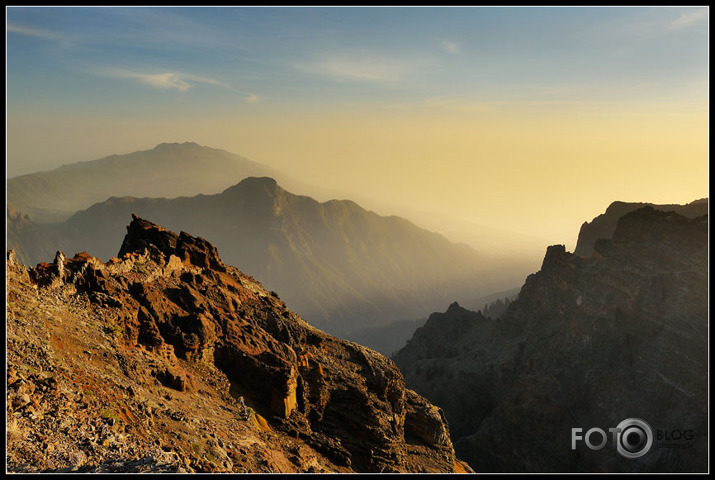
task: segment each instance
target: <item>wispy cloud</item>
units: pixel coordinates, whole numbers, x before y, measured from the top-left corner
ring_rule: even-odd
[[[46,30],[24,27],[16,25],[11,24],[7,24],[7,32],[9,32],[32,37],[47,39],[55,39],[60,38],[60,35],[50,31]]]
[[[142,84],[161,89],[170,90],[187,91],[198,83],[212,85],[227,88],[231,88],[229,85],[211,78],[176,72],[150,73],[144,73],[135,71],[118,69],[111,69],[100,71],[100,75],[116,78],[122,78],[135,80]]]
[[[148,74],[134,73],[128,73],[130,72],[124,74],[124,78],[133,78],[144,84],[163,89],[175,89],[181,91],[186,91],[192,86],[182,78],[179,74],[175,73]]]
[[[445,40],[440,40],[441,48],[447,53],[451,55],[456,55],[461,53],[460,45],[456,42]]]
[[[704,8],[700,9],[681,14],[679,18],[675,20],[668,25],[668,30],[678,30],[686,28],[706,20],[708,19],[708,10]]]
[[[304,72],[330,77],[341,80],[387,83],[399,82],[405,78],[409,70],[404,63],[385,59],[365,58],[334,57],[307,64],[294,64],[295,67]]]
[[[127,8],[112,8],[94,9],[102,22],[95,26],[88,25],[84,32],[101,41],[127,45],[137,45],[145,49],[149,47],[212,48],[217,52],[231,51],[246,51],[242,35],[234,29],[222,27],[220,22],[211,22],[203,20],[204,16],[197,13],[205,10],[201,8],[189,9],[173,8],[131,7]],[[223,11],[230,15],[237,10],[232,9],[210,8],[217,13]]]
[[[41,39],[58,42],[65,46],[70,44],[74,41],[70,37],[64,34],[45,29],[22,26],[15,24],[8,23],[6,27],[6,32]]]
[[[260,103],[264,100],[263,96],[251,93],[244,97],[245,102],[249,104],[256,104]]]

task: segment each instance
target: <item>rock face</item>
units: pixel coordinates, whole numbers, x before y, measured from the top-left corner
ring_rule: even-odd
[[[667,211],[673,211],[688,218],[694,218],[708,214],[709,204],[708,199],[704,198],[685,205],[661,205],[645,203],[630,203],[617,201],[612,203],[607,209],[605,213],[598,216],[590,222],[586,222],[581,226],[576,247],[574,253],[581,256],[588,257],[593,253],[595,242],[600,239],[610,239],[613,235],[618,221],[622,216],[645,206],[650,206],[658,210]]]
[[[595,254],[588,258],[566,252],[564,246],[549,246],[540,272],[528,277],[519,295],[500,319],[493,320],[454,304],[444,313],[432,315],[394,359],[405,375],[407,385],[444,409],[457,453],[478,471],[519,472],[707,472],[708,458],[708,216],[689,219],[675,213],[644,207],[621,217],[611,239],[595,241]],[[571,428],[601,428],[606,432],[627,418],[640,418],[649,423],[656,437],[651,450],[636,460],[619,455],[610,438],[605,448],[591,451],[582,441],[571,450]],[[663,442],[674,431],[689,431],[690,441]]]
[[[8,443],[9,471],[163,471],[181,468],[187,471],[228,471],[453,472],[466,467],[455,458],[443,412],[404,386],[403,376],[391,360],[364,347],[334,338],[312,327],[285,306],[278,296],[221,260],[215,248],[203,239],[174,233],[134,215],[118,258],[105,263],[85,253],[68,259],[58,252],[54,262],[26,270],[12,258],[8,258],[8,367],[18,374],[9,383],[8,398],[14,401],[7,418],[22,435]],[[63,415],[78,419],[94,408],[98,418],[123,425],[124,449],[113,453],[101,442],[83,448],[82,432],[101,427],[86,419],[72,422],[84,428],[53,431],[51,425]],[[56,436],[64,431],[62,441],[81,445],[73,457],[52,460],[35,453],[44,446],[32,444],[35,437],[61,450]],[[28,352],[39,347],[41,353],[35,366],[27,365]],[[50,378],[58,388],[46,390],[36,386]],[[27,403],[34,401],[33,417],[25,415]],[[156,438],[152,447],[140,443],[141,438]],[[37,346],[32,339],[50,338],[46,344]],[[88,358],[98,362],[87,368]],[[63,394],[67,401],[56,403]]]

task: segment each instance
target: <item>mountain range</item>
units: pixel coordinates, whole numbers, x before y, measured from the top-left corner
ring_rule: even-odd
[[[691,219],[677,213],[644,206],[621,216],[607,238],[596,240],[589,258],[566,252],[564,246],[549,246],[540,271],[528,277],[518,296],[499,319],[492,319],[454,303],[445,312],[433,314],[393,358],[404,374],[408,386],[444,409],[458,454],[478,471],[503,472],[703,472],[708,470],[708,215]],[[603,449],[591,449],[583,442],[572,445],[573,428],[581,428],[581,434],[598,427],[605,432],[634,417],[646,421],[651,429],[653,445],[638,459],[620,455],[610,437]]]
[[[9,245],[18,250],[18,258],[30,264],[53,257],[55,249],[72,252],[90,251],[105,260],[117,255],[116,246],[124,235],[126,220],[133,214],[152,219],[172,229],[198,232],[217,246],[226,260],[249,272],[270,289],[277,291],[303,316],[312,323],[333,333],[342,334],[354,329],[381,325],[395,320],[417,318],[425,312],[446,305],[455,298],[468,302],[513,285],[519,280],[466,245],[454,244],[437,233],[426,231],[399,217],[382,217],[348,200],[321,202],[285,191],[273,179],[249,177],[219,194],[169,199],[154,198],[114,197],[81,211],[60,224],[38,225],[21,216],[9,217]],[[44,250],[30,251],[32,241],[22,241],[22,231],[29,232],[24,237],[41,238]]]
[[[468,306],[485,295],[518,285],[530,270],[528,260],[487,256],[417,226],[398,216],[380,216],[346,199],[319,202],[310,197],[293,194],[278,186],[273,174],[295,186],[301,183],[266,167],[229,152],[189,143],[160,144],[155,149],[67,165],[55,170],[8,179],[7,246],[15,251],[19,261],[30,266],[53,258],[57,249],[74,253],[89,250],[104,260],[116,255],[115,245],[121,240],[127,220],[133,212],[174,229],[197,232],[217,245],[226,259],[253,274],[269,288],[279,291],[303,317],[333,333],[342,334],[423,317],[425,312],[444,307],[456,298]],[[413,330],[403,322],[404,331],[397,334],[404,340]]]
[[[184,143],[163,143],[150,150],[121,155],[113,155],[97,160],[75,163],[52,170],[19,176],[7,180],[7,203],[15,210],[27,215],[36,223],[53,223],[65,220],[78,211],[87,208],[112,196],[174,197],[218,193],[248,176],[277,176],[276,171],[264,165],[226,151],[188,142]]]

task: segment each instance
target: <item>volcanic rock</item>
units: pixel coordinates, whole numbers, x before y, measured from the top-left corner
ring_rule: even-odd
[[[708,216],[690,218],[646,206],[620,217],[612,237],[595,242],[595,253],[588,258],[566,252],[560,244],[548,248],[540,271],[528,277],[518,296],[501,318],[493,320],[453,304],[444,314],[434,314],[394,358],[405,374],[407,386],[444,409],[457,453],[478,471],[514,472],[707,472],[708,460]],[[571,448],[571,429],[613,428],[627,418],[640,418],[650,424],[655,440],[650,450],[636,460],[620,455],[610,439],[603,449],[591,450],[581,441],[575,450]],[[691,441],[663,442],[665,432],[690,431]]]
[[[8,444],[9,471],[123,471],[153,471],[157,470],[285,472],[292,471],[377,472],[451,472],[469,469],[455,458],[443,412],[404,386],[403,376],[391,360],[367,348],[324,334],[288,309],[275,292],[268,292],[251,277],[223,263],[211,243],[184,233],[176,234],[134,215],[118,256],[106,264],[84,252],[69,259],[58,253],[53,263],[27,269],[8,260],[8,365],[16,372],[25,372],[36,386],[40,380],[38,367],[57,376],[57,397],[44,392],[39,404],[57,414],[56,418],[79,418],[72,425],[60,430],[22,415],[13,418],[17,433]],[[46,437],[63,454],[42,458],[32,438]],[[116,447],[115,437],[101,431],[120,428],[134,439]],[[144,461],[170,451],[179,461]],[[150,446],[140,442],[140,438],[156,439]],[[45,346],[34,343],[47,338]]]

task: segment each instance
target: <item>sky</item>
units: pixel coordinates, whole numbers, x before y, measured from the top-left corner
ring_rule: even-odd
[[[150,149],[161,142],[193,142],[239,154],[319,186],[327,186],[382,214],[403,214],[413,219],[452,219],[535,236],[573,248],[580,224],[600,214],[613,200],[683,204],[708,195],[709,109],[708,7],[330,7],[272,8],[14,7],[6,7],[7,177],[11,177],[81,161]]]

